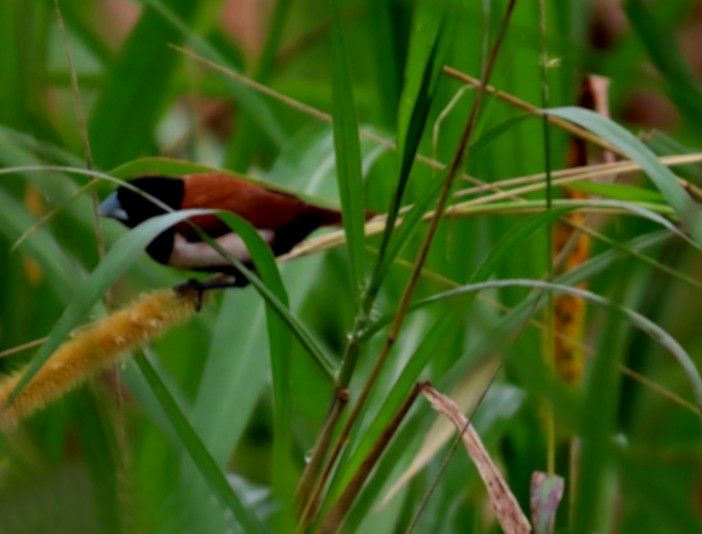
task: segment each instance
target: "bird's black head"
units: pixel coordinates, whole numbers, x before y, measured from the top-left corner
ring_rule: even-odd
[[[164,209],[153,202],[145,196],[124,186],[120,187],[106,198],[100,206],[100,215],[118,220],[131,229],[149,218],[166,213]],[[159,200],[168,206],[176,210],[181,208],[184,192],[184,183],[182,179],[157,176],[147,176],[134,179],[130,183],[145,193]]]

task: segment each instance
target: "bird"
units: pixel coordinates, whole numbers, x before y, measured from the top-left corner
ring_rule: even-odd
[[[155,198],[173,210],[190,209],[205,209],[226,210],[248,221],[269,246],[276,257],[285,254],[314,231],[323,226],[339,226],[342,222],[342,211],[311,204],[295,195],[235,177],[226,173],[212,171],[176,176],[146,175],[129,180],[131,187],[120,186],[101,202],[99,211],[101,215],[118,221],[129,228],[133,228],[150,218],[166,213],[164,207],[155,203],[143,193]],[[146,252],[156,262],[182,270],[218,273],[229,276],[231,281],[207,283],[191,279],[183,285],[198,289],[198,298],[202,299],[202,291],[217,287],[244,287],[250,282],[232,262],[207,243],[193,226],[184,221],[172,226],[155,237],[146,248]],[[226,224],[214,215],[199,215],[188,218],[189,222],[196,225],[230,254],[249,268],[253,269],[252,259],[244,241]],[[368,211],[366,218],[375,215]]]

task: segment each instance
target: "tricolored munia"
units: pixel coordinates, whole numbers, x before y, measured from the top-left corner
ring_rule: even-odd
[[[248,221],[270,247],[275,256],[285,254],[319,227],[341,224],[341,211],[311,204],[293,195],[217,172],[203,172],[178,177],[156,176],[144,176],[131,180],[131,185],[175,210],[188,209],[212,209],[229,211]],[[191,281],[187,283],[200,291],[211,287],[232,286],[244,287],[249,282],[231,262],[202,239],[194,227],[182,221],[159,234],[145,249],[155,261],[178,269],[219,273],[233,276],[234,280],[225,284],[210,284]],[[100,207],[101,215],[116,219],[131,229],[150,218],[167,212],[145,196],[126,187],[121,186],[104,200]],[[245,243],[229,226],[213,215],[201,215],[189,219],[233,256],[248,267],[253,265]],[[374,214],[367,212],[367,219]]]

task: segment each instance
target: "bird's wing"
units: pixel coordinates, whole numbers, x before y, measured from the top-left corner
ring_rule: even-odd
[[[288,224],[312,207],[294,196],[268,189],[262,186],[232,177],[226,174],[213,172],[188,175],[183,178],[185,186],[182,209],[195,209],[199,208],[224,210],[240,216],[258,229],[276,230]],[[217,217],[206,215],[190,219],[214,238],[228,233],[232,230]],[[193,228],[183,222],[176,229],[188,239],[197,240],[197,234]]]

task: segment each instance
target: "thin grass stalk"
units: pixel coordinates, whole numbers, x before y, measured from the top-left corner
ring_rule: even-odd
[[[111,423],[115,425],[115,436],[120,450],[113,452],[117,466],[117,495],[122,506],[119,507],[119,520],[123,525],[132,523],[131,511],[133,507],[131,497],[133,495],[128,474],[129,466],[126,426],[123,407],[124,403],[122,388],[117,387],[114,394],[116,405],[116,409]],[[93,171],[93,158],[89,133],[82,100],[78,78],[69,43],[62,12],[58,0],[54,0],[54,5],[56,17],[70,77],[72,95],[85,164],[87,170]],[[104,234],[102,230],[98,195],[93,187],[90,191],[90,197],[92,206],[93,224],[98,257],[101,262],[106,254]],[[103,301],[107,310],[112,308],[112,293],[109,289],[104,293]],[[88,186],[97,179],[92,176],[88,176]],[[112,369],[117,368],[114,363]]]
[[[329,475],[337,458],[332,457],[327,463],[321,477],[317,478],[317,476],[329,449],[336,426],[342,412],[348,402],[348,396],[341,396],[342,391],[346,391],[351,379],[352,373],[359,355],[362,341],[360,336],[352,334],[342,356],[343,365],[336,380],[336,393],[332,401],[326,421],[318,437],[310,460],[303,471],[296,493],[304,508],[299,525],[306,527],[310,523],[317,508],[319,499],[325,482]],[[356,316],[352,332],[360,332],[364,328],[367,318],[367,313],[362,313]]]
[[[428,382],[417,382],[414,387],[376,442],[374,446],[362,463],[358,470],[328,514],[318,532],[322,534],[330,534],[337,531],[376,464],[387,447],[418,396]]]
[[[548,121],[565,131],[621,156],[627,158],[618,148],[586,130],[578,126],[557,117],[548,116]],[[535,115],[542,115],[542,111],[535,106],[517,97],[488,85],[484,90],[491,94],[517,108]],[[451,67],[445,66],[443,70],[446,74],[458,80],[478,88],[482,81]]]
[[[641,171],[640,165],[633,161],[619,161],[612,163],[601,163],[551,171],[552,178],[578,177],[579,181],[591,178],[595,178],[612,174]],[[481,193],[487,191],[493,191],[497,188],[502,189],[513,186],[543,182],[545,178],[545,172],[536,174],[501,180],[492,183],[459,190],[455,193],[457,198]],[[702,162],[702,154],[696,153],[660,157],[658,161],[667,166],[671,166]],[[689,188],[689,183],[678,177],[678,182],[684,187]]]
[[[549,105],[547,26],[545,0],[539,0],[540,65],[541,89],[541,103],[543,109],[547,109]],[[544,361],[547,372],[553,373],[555,365],[554,358],[555,331],[554,316],[554,299],[553,292],[546,291],[547,304],[544,309],[545,339]],[[555,473],[556,465],[556,430],[555,415],[552,409],[546,403],[542,403],[542,409],[545,421],[546,439],[546,457],[547,471],[550,475]],[[548,116],[544,114],[541,118],[544,144],[545,186],[546,210],[551,211],[553,200],[553,181],[551,173],[551,140]],[[553,224],[550,220],[546,225],[546,261],[547,269],[546,278],[549,283],[553,281],[555,272],[553,259],[551,252],[553,245]]]
[[[242,74],[217,64],[191,51],[174,45],[170,45],[173,49],[199,62],[240,82],[257,91],[322,122],[332,123],[331,115],[278,92]],[[487,183],[462,172],[461,178],[476,187],[457,192],[457,196],[489,190],[496,191],[507,185],[543,180],[543,173],[531,176],[515,178],[493,183]],[[619,154],[617,149],[599,137],[571,123],[549,115],[549,122],[568,132],[603,148]],[[503,91],[499,91],[489,84],[485,90],[510,104],[533,114],[540,115],[540,110],[531,104]],[[684,154],[682,155],[661,157],[660,161],[668,165],[700,162],[702,154]],[[396,144],[392,141],[360,128],[359,135],[391,150],[396,151]],[[464,82],[477,87],[481,81],[445,65],[444,72]],[[604,171],[607,165],[617,166],[619,172],[639,170],[640,166],[636,162],[627,161],[614,164],[607,164],[600,166],[588,166],[590,168]],[[678,183],[695,199],[702,202],[702,189],[678,177]],[[415,160],[434,169],[442,170],[447,166],[443,163],[418,153]],[[553,172],[553,176],[565,176],[577,171],[573,168]]]
[[[217,64],[187,49],[174,45],[168,45],[175,50],[257,91],[322,122],[331,123],[333,119],[331,115],[297,100],[282,94],[242,74]],[[460,178],[476,186],[459,192],[456,195],[471,194],[487,190],[496,191],[507,185],[543,180],[543,173],[491,183],[487,183],[475,177],[463,173]],[[619,154],[616,148],[597,136],[571,123],[549,115],[549,122],[570,133],[579,136],[596,145]],[[503,91],[499,91],[488,84],[486,91],[496,96],[509,104],[533,114],[541,115],[540,110],[531,104]],[[666,156],[659,158],[661,162],[670,165],[690,163],[696,163],[702,160],[702,154],[683,154],[676,156]],[[359,135],[390,150],[396,151],[396,144],[390,140],[360,128]],[[480,80],[445,65],[444,70],[447,74],[475,87],[479,86]],[[637,170],[641,168],[636,162],[628,161],[589,167],[588,168],[604,170],[607,165],[616,166],[620,173]],[[443,162],[418,154],[415,161],[434,169],[443,170],[446,166]],[[678,178],[680,185],[685,188],[693,198],[702,201],[702,190],[685,180]],[[577,171],[576,169],[566,169],[559,171],[554,171],[553,176],[564,176]]]
[[[55,10],[63,47],[67,62],[71,84],[71,89],[76,116],[87,170],[93,170],[93,157],[88,132],[87,124],[81,98],[80,88],[75,67],[68,42],[67,34],[61,10],[59,4],[59,0],[54,0]],[[101,260],[105,256],[105,250],[104,236],[101,228],[99,210],[99,200],[97,195],[93,189],[91,196],[94,218],[94,225],[98,255]],[[109,291],[105,297],[106,305],[109,301]],[[92,182],[95,178],[89,176],[89,182]]]
[[[508,27],[516,0],[510,0],[505,10],[501,26],[488,58],[483,75],[483,80],[477,92],[466,123],[453,158],[433,216],[431,220],[412,273],[405,289],[384,345],[364,386],[359,397],[352,410],[336,443],[323,474],[310,498],[310,502],[317,500],[343,448],[347,442],[352,428],[358,418],[390,352],[398,336],[434,237],[445,212],[455,178],[468,158],[471,139],[487,84],[494,68],[496,59]]]
[[[326,442],[320,442],[317,446],[327,450],[333,434],[333,431],[337,424],[349,399],[349,394],[348,389],[341,389],[336,394],[336,401],[333,405],[332,411],[325,422],[325,426],[320,434],[325,438]],[[300,505],[304,505],[304,498],[309,495],[317,475],[324,459],[324,456],[312,454],[305,470],[301,478],[296,491],[296,499]],[[301,518],[305,516],[307,510],[302,510]]]

